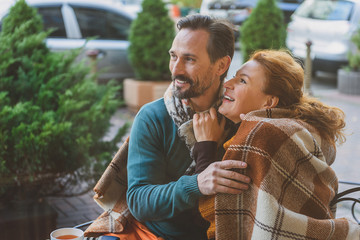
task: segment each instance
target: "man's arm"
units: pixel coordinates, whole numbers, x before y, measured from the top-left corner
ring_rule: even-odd
[[[163,118],[158,118],[159,113],[154,113],[153,109],[142,109],[135,119],[132,127],[129,146],[128,166],[128,186],[127,199],[129,208],[134,217],[141,221],[156,221],[171,218],[180,213],[188,209],[195,207],[198,199],[201,195],[197,186],[197,176],[182,176],[191,162],[189,152],[184,144],[176,134],[176,129],[171,119]]]

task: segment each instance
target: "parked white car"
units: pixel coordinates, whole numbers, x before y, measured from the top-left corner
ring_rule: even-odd
[[[44,25],[45,29],[52,28],[57,28],[46,40],[47,46],[53,51],[62,51],[77,48],[84,46],[87,38],[97,36],[97,38],[88,42],[85,47],[85,51],[81,54],[81,58],[86,58],[89,52],[97,53],[98,62],[97,67],[100,72],[99,79],[103,80],[116,79],[121,79],[134,76],[133,70],[129,63],[127,55],[127,50],[129,45],[128,36],[131,23],[140,9],[123,5],[120,1],[114,0],[25,0],[31,6],[37,8],[44,21]],[[14,4],[14,1],[0,1],[0,22],[8,13],[10,6]]]
[[[306,42],[311,40],[311,57],[313,61],[313,71],[337,72],[340,67],[347,64],[347,56],[349,51],[355,51],[355,47],[350,39],[359,26],[360,20],[360,1],[356,0],[305,0],[299,7],[292,16],[292,21],[289,23],[286,43],[288,48],[292,51],[295,56],[303,60],[306,58]]]
[[[258,0],[203,0],[201,5],[200,12],[202,14],[214,16],[219,18],[223,18],[227,19],[236,25],[240,26],[249,16],[252,10],[257,4]],[[278,7],[283,11],[286,24],[289,20],[290,16],[303,1],[304,0],[276,0]]]

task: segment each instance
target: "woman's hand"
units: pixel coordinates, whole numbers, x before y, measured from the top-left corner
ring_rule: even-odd
[[[225,125],[225,119],[223,116],[220,122],[220,124],[218,120],[217,115],[215,108],[211,108],[208,112],[202,113],[198,113],[194,114],[193,121],[193,125],[195,137],[198,142],[203,141],[214,141],[218,142],[221,138],[223,134]]]

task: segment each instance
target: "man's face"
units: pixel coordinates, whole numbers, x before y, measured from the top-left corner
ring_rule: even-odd
[[[175,89],[175,96],[182,98],[195,98],[205,93],[209,89],[217,85],[212,83],[215,81],[220,81],[218,76],[215,73],[215,67],[213,63],[212,65],[206,48],[209,36],[207,32],[203,30],[199,30],[181,29],[173,41],[171,49],[169,50],[170,58],[169,68],[172,74],[172,78]]]

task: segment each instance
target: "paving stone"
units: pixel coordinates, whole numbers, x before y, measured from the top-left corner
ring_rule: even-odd
[[[64,198],[66,201],[68,203],[76,209],[79,207],[77,206],[80,206],[84,204],[83,200],[82,200],[78,197],[72,197],[68,198]]]

